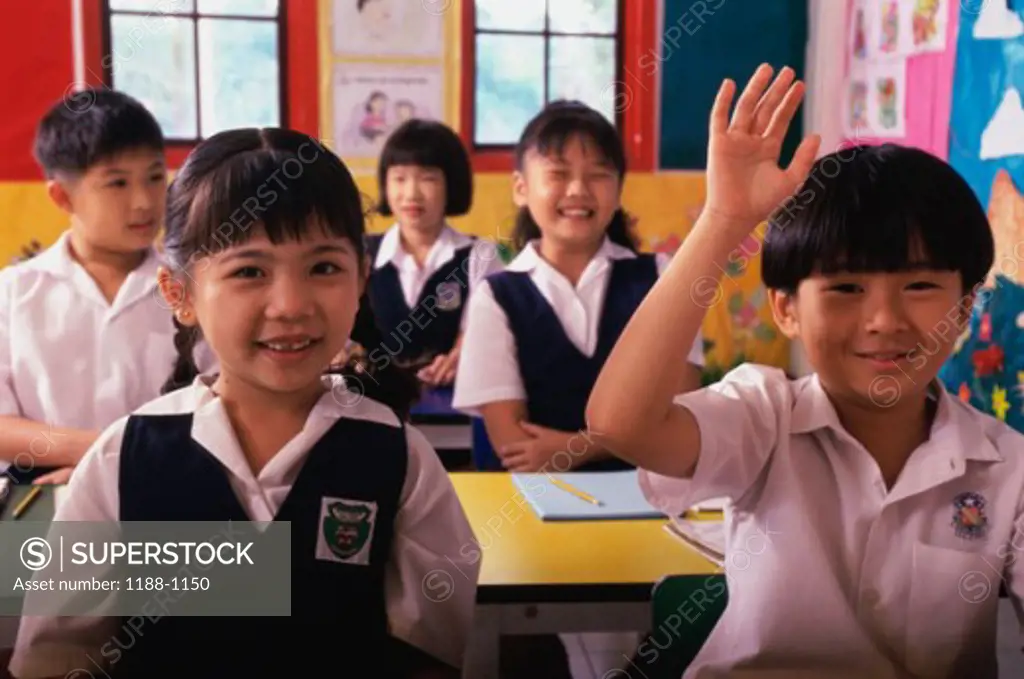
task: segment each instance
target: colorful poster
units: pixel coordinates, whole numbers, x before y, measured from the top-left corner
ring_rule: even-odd
[[[968,182],[987,211],[995,243],[995,263],[973,308],[969,330],[958,341],[955,352],[943,367],[940,376],[950,393],[1024,432],[1024,247],[1024,196],[1024,116],[1020,94],[1024,85],[1024,30],[1019,13],[1010,9],[1006,0],[972,0],[961,3],[949,145],[949,162]]]
[[[871,6],[864,0],[854,0],[849,26],[848,50],[854,61],[862,61],[869,58],[869,33],[871,29],[872,21],[869,11]]]
[[[946,48],[946,40],[948,9],[948,0],[913,0],[913,9],[910,21],[912,29],[913,40],[913,49],[915,53],[942,51]]]
[[[333,83],[333,126],[335,141],[334,151],[344,158],[377,158],[390,132],[410,117],[438,120],[443,120],[444,83],[442,67],[347,63],[339,63],[334,66]]]
[[[375,57],[408,57],[441,58],[443,54],[444,13],[450,8],[451,1],[441,2],[434,0],[333,0],[331,16],[333,41],[333,50],[336,55],[357,55]]]
[[[871,124],[869,112],[869,83],[866,70],[862,68],[853,70],[847,81],[844,108],[844,134],[849,138],[858,138],[871,133]]]
[[[890,63],[881,62],[867,66],[868,78],[868,96],[869,134],[881,138],[898,138],[906,135],[906,60],[902,60]]]

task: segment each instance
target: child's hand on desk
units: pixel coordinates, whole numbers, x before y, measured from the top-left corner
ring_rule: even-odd
[[[459,360],[459,348],[457,347],[447,354],[441,354],[435,357],[431,364],[421,369],[418,373],[419,379],[431,386],[439,387],[451,385],[454,381]]]
[[[33,481],[34,484],[45,484],[64,485],[68,483],[74,469],[74,467],[64,467],[40,476]]]
[[[536,472],[542,470],[553,458],[558,452],[567,451],[569,440],[572,435],[567,432],[551,429],[527,422],[521,422],[520,427],[529,434],[531,438],[501,447],[497,453],[504,467],[510,471],[519,472]]]

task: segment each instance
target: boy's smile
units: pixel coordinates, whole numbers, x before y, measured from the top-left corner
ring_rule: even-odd
[[[961,275],[957,272],[921,269],[913,271],[819,275],[805,279],[792,298],[773,291],[773,309],[780,327],[787,336],[800,339],[823,383],[835,394],[853,398],[862,404],[889,409],[896,403],[879,403],[873,394],[882,376],[897,385],[899,394],[909,409],[921,397],[950,353],[967,320],[963,304]]]

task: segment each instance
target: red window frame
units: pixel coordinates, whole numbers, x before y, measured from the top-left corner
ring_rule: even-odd
[[[654,155],[655,136],[657,71],[641,67],[641,60],[651,52],[658,54],[656,40],[658,17],[656,3],[642,0],[638,2],[623,0],[622,5],[619,50],[621,62],[618,66],[620,92],[616,100],[619,110],[620,131],[631,171],[653,171],[655,162]],[[514,166],[513,149],[477,149],[472,138],[475,117],[474,94],[476,78],[476,56],[475,49],[476,17],[474,0],[463,0],[461,20],[462,47],[461,52],[462,61],[460,114],[461,122],[460,135],[470,152],[475,172],[513,171]],[[646,63],[656,63],[657,59],[647,58]]]

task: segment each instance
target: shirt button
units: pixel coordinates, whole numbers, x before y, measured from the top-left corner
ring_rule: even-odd
[[[879,603],[881,598],[877,590],[873,589],[869,589],[864,592],[864,600],[865,604],[871,607],[875,606]]]

